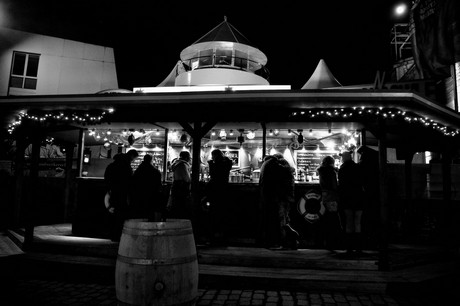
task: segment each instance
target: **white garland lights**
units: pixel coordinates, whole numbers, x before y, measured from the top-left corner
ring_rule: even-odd
[[[113,113],[114,109],[110,109],[107,111],[96,111],[86,112],[82,114],[79,114],[74,111],[70,112],[70,113],[65,111],[51,112],[39,115],[32,115],[25,112],[20,112],[17,119],[15,121],[8,125],[8,131],[11,135],[17,127],[21,125],[24,119],[31,120],[37,122],[64,122],[84,124],[90,124],[99,123],[103,120],[107,113]],[[101,113],[96,115],[95,114],[96,112]]]
[[[355,107],[351,108],[344,108],[329,110],[319,110],[297,111],[291,114],[292,117],[301,118],[307,118],[311,119],[316,117],[323,118],[334,118],[349,119],[358,117],[369,116],[380,117],[386,119],[394,119],[392,120],[402,119],[409,123],[418,123],[432,129],[440,132],[445,136],[449,136],[453,137],[460,134],[460,130],[447,127],[431,119],[397,109],[386,109],[382,107],[376,108]]]

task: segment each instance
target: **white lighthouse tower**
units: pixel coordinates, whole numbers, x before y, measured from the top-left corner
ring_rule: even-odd
[[[269,76],[268,71],[265,67],[267,60],[265,54],[258,49],[250,45],[248,39],[232,26],[224,16],[224,21],[191,45],[185,48],[180,55],[180,60],[177,65],[175,73],[175,82],[174,86],[199,86],[222,85],[269,85]]]

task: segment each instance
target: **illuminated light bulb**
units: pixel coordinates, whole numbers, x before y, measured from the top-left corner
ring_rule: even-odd
[[[160,134],[159,129],[157,129],[155,134],[157,135],[155,136],[159,136]]]
[[[271,136],[273,136],[273,131],[274,130],[270,129],[269,134]]]
[[[312,136],[313,135],[312,130],[311,128],[309,131],[309,135]]]
[[[248,132],[247,137],[249,139],[254,139],[255,137],[255,132],[251,130],[251,131]]]
[[[235,135],[234,134],[232,129],[230,129],[229,134],[231,136]]]
[[[288,129],[288,135],[292,135],[292,133],[291,129]]]
[[[405,4],[400,4],[396,6],[394,11],[397,16],[401,16],[405,15],[408,9],[407,5]]]
[[[222,129],[219,134],[219,137],[224,138],[226,138],[227,134],[225,130],[226,129]]]
[[[108,130],[107,131],[107,135],[111,135],[111,133],[112,133],[110,129]]]

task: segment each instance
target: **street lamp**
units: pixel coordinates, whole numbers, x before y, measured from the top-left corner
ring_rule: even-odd
[[[394,13],[396,17],[402,18],[406,16],[408,12],[408,4],[403,2],[396,5],[395,5],[394,9]]]

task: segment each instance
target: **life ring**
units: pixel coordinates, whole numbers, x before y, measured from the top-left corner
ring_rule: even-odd
[[[325,212],[325,208],[321,200],[321,193],[316,192],[313,190],[309,190],[301,197],[298,203],[297,207],[299,212],[304,219],[308,222],[313,224],[316,223]]]
[[[105,194],[104,198],[104,202],[106,209],[109,209],[110,205],[110,191],[109,191]]]

